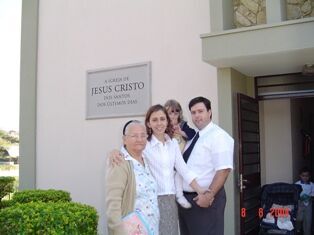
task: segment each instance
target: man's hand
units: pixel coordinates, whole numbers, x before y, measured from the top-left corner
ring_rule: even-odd
[[[211,206],[214,200],[214,197],[217,192],[222,188],[231,170],[231,169],[227,168],[229,169],[224,169],[216,171],[215,175],[212,182],[207,190],[204,194],[198,194],[198,196],[193,199],[193,200],[197,202],[195,203],[201,207],[207,207]]]
[[[206,191],[206,192],[202,194],[197,194],[199,195],[192,199],[197,202],[196,203],[196,204],[201,207],[206,208],[207,208],[212,205],[212,204],[214,200],[214,196],[212,192],[210,191]]]
[[[112,150],[109,154],[107,160],[108,158],[108,164],[109,166],[113,166],[121,164],[121,163],[123,160],[123,155],[120,151],[116,150]]]

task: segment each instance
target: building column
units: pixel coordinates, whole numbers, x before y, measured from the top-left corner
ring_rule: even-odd
[[[219,32],[225,30],[234,28],[233,17],[234,13],[233,12],[233,1],[227,0],[210,0],[209,6],[210,8],[210,24],[211,28],[210,31],[213,32]]]
[[[266,0],[266,20],[268,24],[271,23],[276,23],[281,22],[286,20],[286,0]]]
[[[20,136],[20,141],[19,174],[19,190],[30,189],[36,189],[36,92],[37,64],[38,30],[38,18],[39,0],[29,0],[27,1],[22,1],[21,47],[20,86],[20,126],[19,130]]]

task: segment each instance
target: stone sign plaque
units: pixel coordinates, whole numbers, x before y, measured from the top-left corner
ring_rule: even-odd
[[[145,114],[151,104],[151,63],[149,62],[103,69],[93,70],[87,71],[87,81],[86,90],[87,94],[86,109],[86,119],[132,116],[140,116]]]

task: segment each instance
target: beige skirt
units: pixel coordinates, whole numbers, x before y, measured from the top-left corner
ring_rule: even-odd
[[[159,234],[162,235],[177,235],[179,234],[178,223],[178,211],[177,204],[175,199],[175,195],[159,195],[158,198],[158,204],[160,215],[159,230]]]

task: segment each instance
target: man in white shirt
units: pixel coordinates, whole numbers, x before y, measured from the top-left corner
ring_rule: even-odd
[[[197,195],[187,183],[183,183],[184,195],[193,206],[189,209],[179,208],[180,231],[181,235],[224,235],[224,212],[226,201],[226,196],[224,188],[224,184],[233,166],[233,155],[234,141],[230,135],[218,126],[212,122],[211,104],[209,100],[203,97],[196,97],[190,101],[189,106],[193,122],[199,131],[195,138],[197,139],[191,152],[188,144],[185,152],[190,152],[190,156],[184,156],[188,166],[192,171],[198,175],[197,181],[200,186],[209,189],[203,194]],[[193,139],[189,145],[193,145]]]

